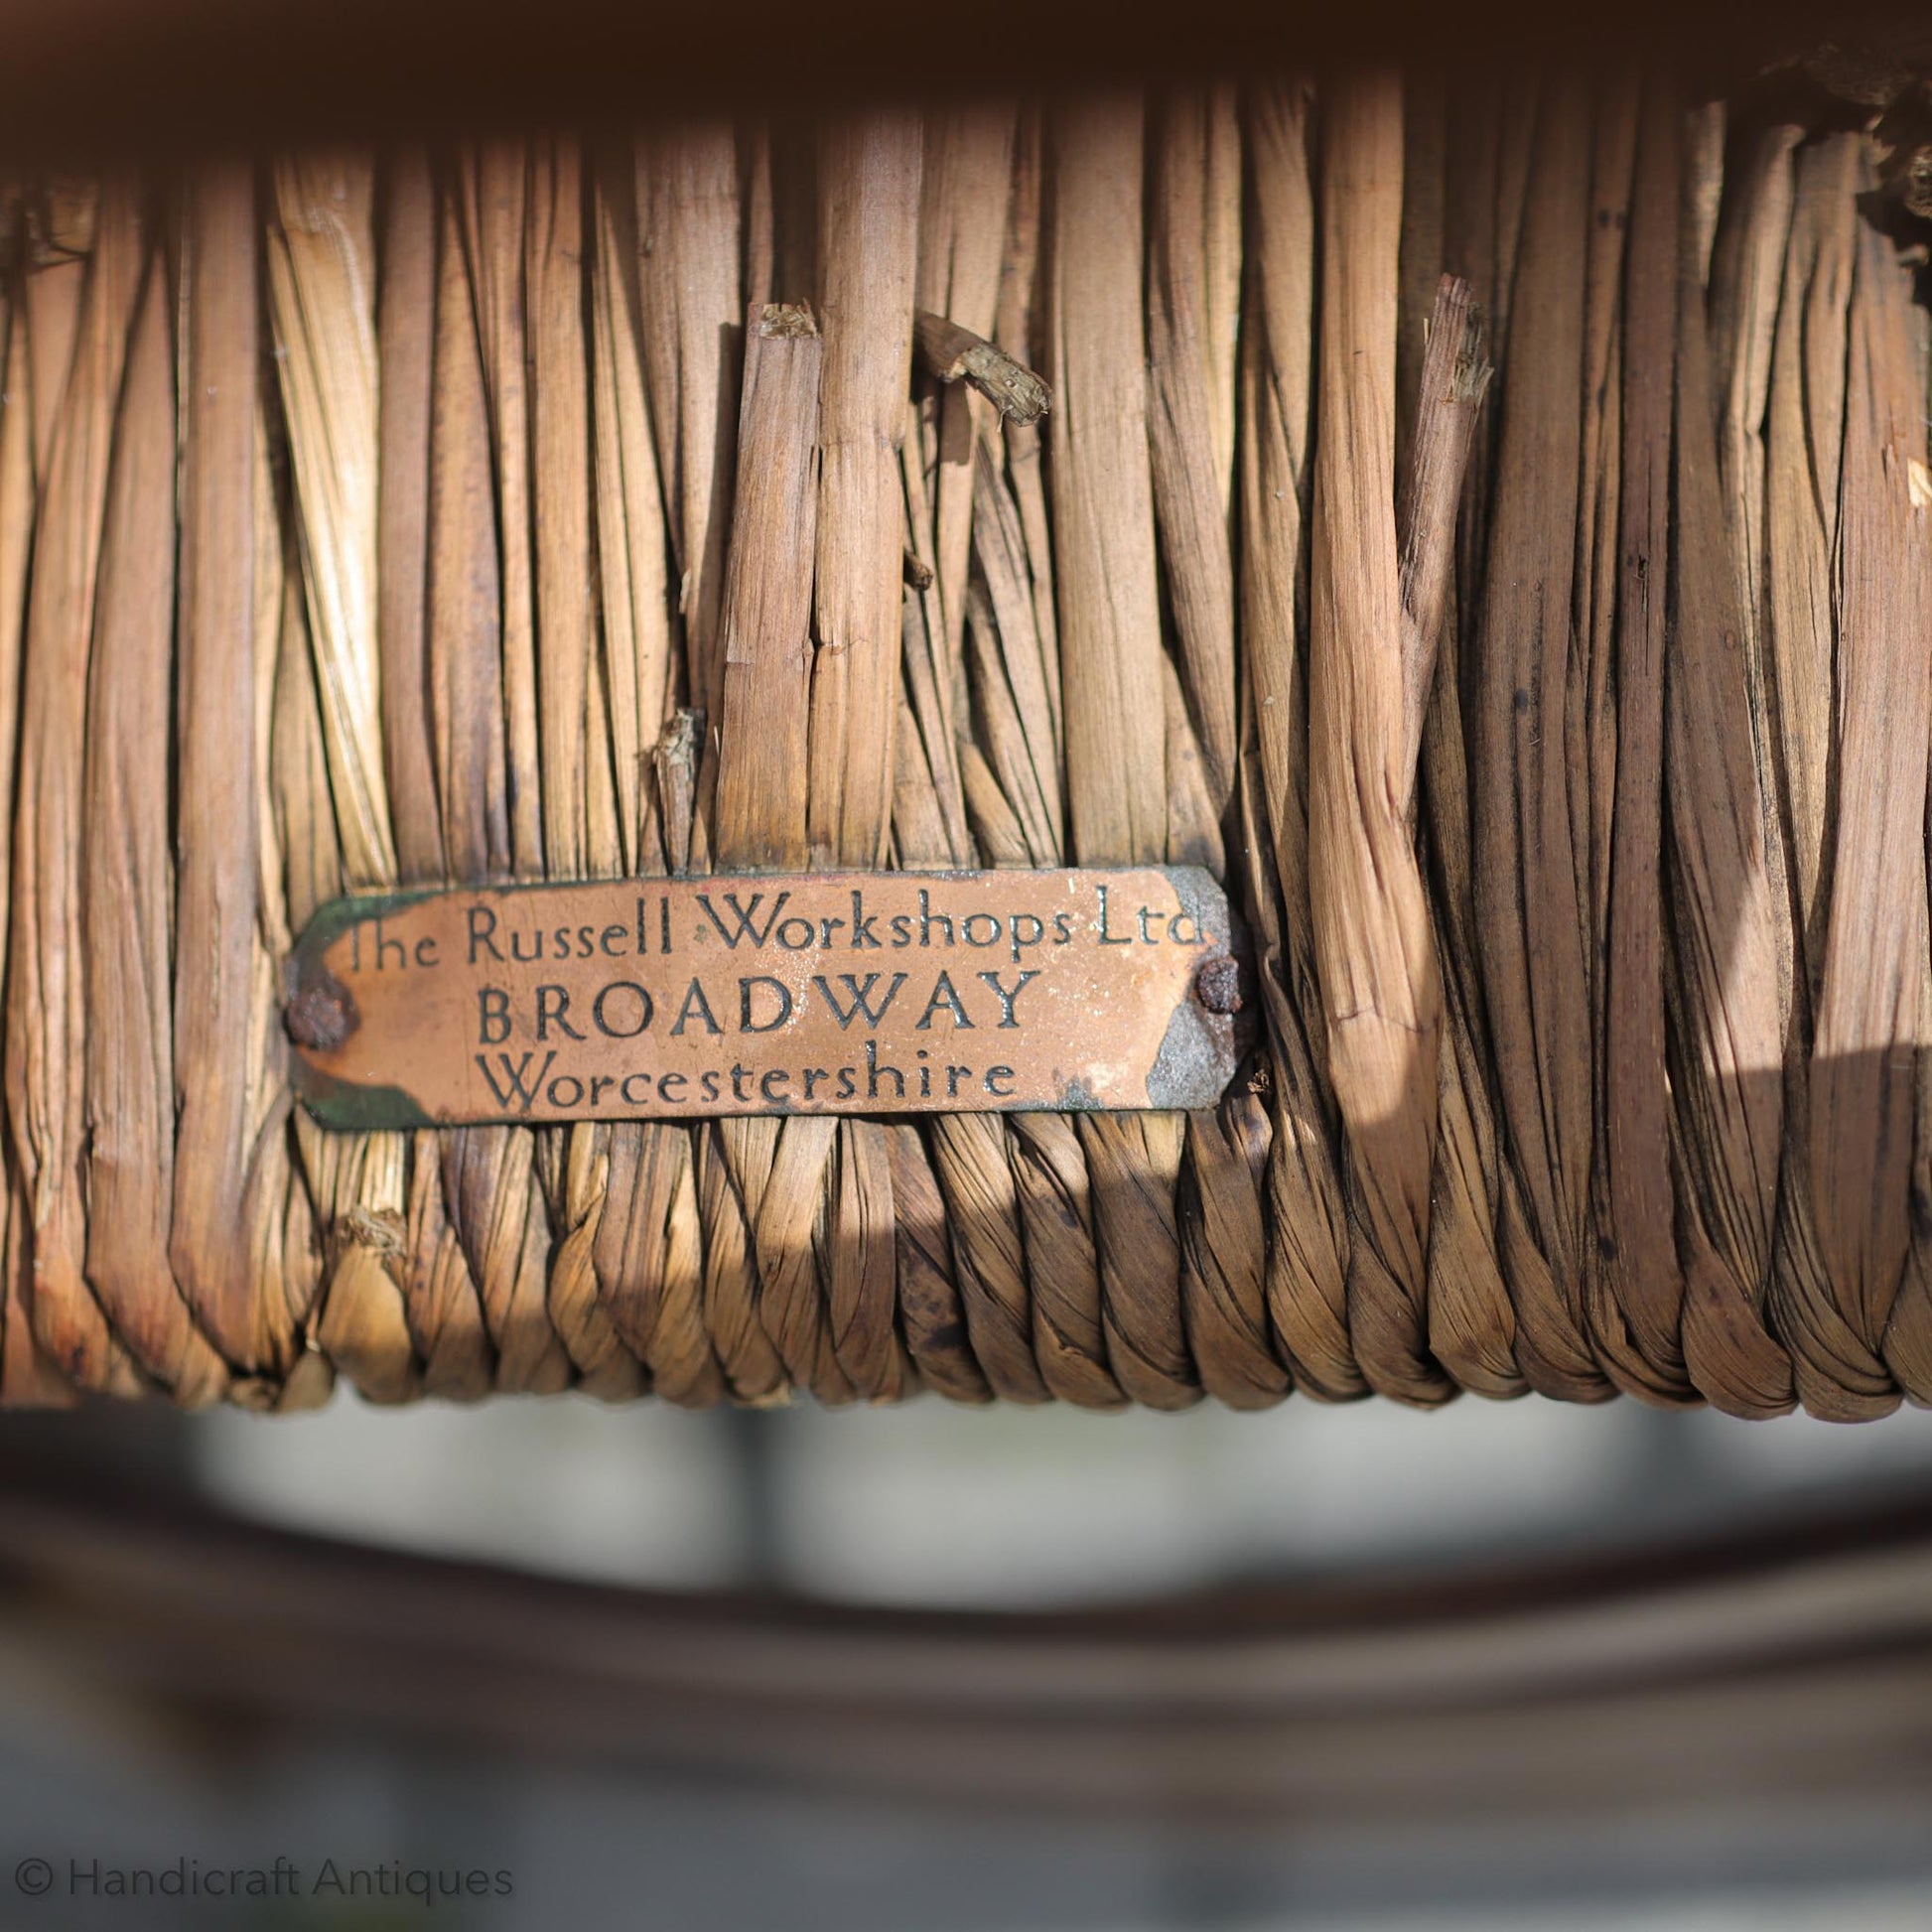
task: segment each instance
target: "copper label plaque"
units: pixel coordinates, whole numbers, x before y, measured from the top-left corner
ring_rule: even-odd
[[[1183,1108],[1213,1104],[1234,1074],[1239,981],[1225,897],[1206,872],[1174,870],[739,876],[449,891],[337,900],[318,913],[291,959],[288,1019],[299,1095],[322,1124],[346,1128],[804,1113]]]

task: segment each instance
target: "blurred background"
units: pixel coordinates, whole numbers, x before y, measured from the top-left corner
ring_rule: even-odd
[[[1294,1401],[1264,1416],[948,1409],[696,1413],[562,1400],[381,1412],[344,1394],[321,1413],[285,1420],[112,1408],[0,1419],[0,1925],[793,1928],[800,1932],[1153,1932],[1153,1928],[1919,1928],[1932,1919],[1932,1420],[1912,1411],[1861,1428],[1466,1399],[1436,1415]],[[248,1901],[107,1895],[112,1870],[266,1866],[280,1856],[303,1873],[305,1895]],[[508,1896],[412,1899],[403,1872],[505,1871]],[[390,1896],[314,1891],[327,1862],[392,1876]],[[53,1870],[46,1894],[22,1896],[22,1860]]]

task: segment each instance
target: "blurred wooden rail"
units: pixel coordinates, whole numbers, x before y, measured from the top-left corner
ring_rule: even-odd
[[[512,0],[0,0],[0,152],[17,161],[121,154],[145,157],[272,139],[277,145],[399,129],[424,134],[568,118],[576,123],[714,111],[814,113],[845,99],[943,95],[1155,75],[1167,82],[1358,58],[1457,63],[1604,49],[1671,54],[1686,67],[1732,78],[1823,37],[1854,41],[1866,23],[1891,46],[1924,46],[1923,19],[1890,4],[1825,8],[1778,0],[1745,11],[1720,0],[1636,0],[1612,9],[1531,6],[1520,0],[1475,0],[1454,10],[1399,0],[1364,9],[1220,0],[1186,10],[1184,34],[1165,9],[982,0],[971,9],[909,8],[869,0],[810,9],[758,0],[734,9],[620,7],[611,0],[553,0],[538,11]]]
[[[1628,1556],[1363,1583],[1255,1587],[1145,1607],[1062,1614],[908,1613],[725,1593],[661,1594],[542,1579],[254,1527],[198,1505],[48,1485],[14,1471],[0,1500],[0,1638],[38,1671],[185,1714],[260,1727],[331,1725],[400,1740],[813,1783],[957,1806],[1134,1809],[1179,1817],[1359,1821],[1751,1796],[1932,1795],[1922,1717],[1932,1696],[1932,1498]]]

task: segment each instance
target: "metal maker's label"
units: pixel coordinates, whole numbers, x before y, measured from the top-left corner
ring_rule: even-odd
[[[350,1128],[804,1113],[1181,1108],[1213,1104],[1235,1071],[1237,985],[1227,901],[1208,874],[1191,869],[949,874],[747,875],[447,891],[337,900],[317,914],[292,959],[288,1020],[300,1096],[323,1124]]]

